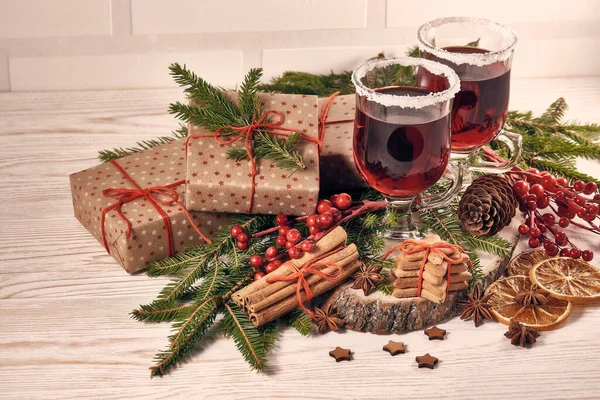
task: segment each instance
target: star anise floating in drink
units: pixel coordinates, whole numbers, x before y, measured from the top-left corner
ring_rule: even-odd
[[[368,267],[364,264],[362,264],[359,271],[353,275],[354,280],[353,289],[362,289],[365,295],[368,296],[384,278],[380,273],[382,269],[383,265],[374,264]]]
[[[525,306],[538,306],[546,304],[548,301],[547,295],[548,297],[549,293],[543,290],[538,288],[537,285],[532,285],[529,291],[525,291],[517,293],[514,298],[516,302]]]
[[[344,321],[335,313],[330,305],[326,305],[326,306],[322,308],[314,307],[314,316],[313,321],[317,326],[318,332],[323,334],[329,331],[336,331],[344,325]]]
[[[511,343],[516,346],[526,347],[531,345],[535,343],[537,338],[540,336],[540,333],[534,329],[520,323],[512,319],[511,318],[509,329],[505,334],[505,337],[511,339]]]
[[[490,310],[491,306],[488,301],[492,294],[484,295],[481,286],[476,286],[472,294],[467,294],[467,300],[458,302],[458,304],[464,307],[464,310],[460,318],[464,320],[472,319],[477,328],[483,320],[494,320],[493,316]]]

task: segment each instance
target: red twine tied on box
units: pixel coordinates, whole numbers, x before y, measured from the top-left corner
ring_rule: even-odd
[[[447,272],[447,277],[446,296],[449,291],[451,270],[450,266],[454,264],[462,264],[462,256],[457,259],[452,259],[441,250],[445,249],[449,249],[462,254],[467,254],[461,247],[447,243],[439,242],[431,244],[425,242],[408,239],[391,249],[384,255],[383,260],[387,259],[395,250],[400,249],[402,253],[408,255],[425,251],[425,254],[421,263],[419,271],[417,292],[417,296],[420,297],[422,290],[423,274],[426,262],[429,255],[432,252],[438,255],[448,263]],[[468,262],[469,268],[472,270],[472,264],[469,258]]]
[[[286,136],[290,133],[299,133],[302,139],[321,145],[321,141],[311,137],[296,129],[281,127],[284,121],[284,117],[279,111],[273,110],[267,110],[256,120],[256,112],[253,116],[251,124],[243,126],[235,126],[229,125],[218,128],[214,133],[188,136],[186,143],[186,157],[190,140],[205,137],[213,137],[218,143],[226,145],[245,139],[245,146],[246,152],[251,163],[251,189],[250,200],[247,213],[250,214],[252,210],[255,193],[255,187],[256,165],[253,153],[253,135],[255,131],[259,130],[265,133],[281,136]],[[264,122],[271,114],[276,116],[275,121],[266,123]],[[228,140],[222,140],[221,137],[228,137],[236,132],[239,134]]]
[[[108,188],[102,191],[104,196],[118,198],[117,202],[103,209],[101,216],[101,232],[104,246],[110,254],[109,246],[106,238],[105,225],[106,214],[111,210],[115,210],[119,216],[127,225],[127,230],[126,237],[130,238],[132,230],[132,225],[128,218],[121,212],[121,207],[125,204],[140,198],[145,198],[149,203],[153,205],[163,220],[166,237],[168,241],[168,248],[169,256],[173,256],[174,252],[172,246],[172,232],[170,218],[160,205],[168,205],[177,204],[184,212],[189,221],[195,230],[206,243],[211,244],[212,242],[202,233],[194,222],[190,214],[179,200],[178,194],[172,188],[185,183],[185,179],[163,186],[154,186],[143,190],[133,179],[114,159],[110,161],[135,188]]]
[[[331,251],[305,263],[299,270],[293,263],[291,263],[295,272],[290,275],[267,278],[267,283],[273,283],[281,281],[297,281],[296,292],[299,307],[313,319],[315,314],[303,305],[301,290],[304,290],[306,297],[305,303],[313,298],[313,294],[306,279],[306,275],[314,274],[330,282],[333,282],[339,280],[343,272],[343,268],[335,263],[331,262],[318,262],[321,260],[339,251],[344,246],[341,246]],[[320,270],[322,267],[331,267],[335,268],[334,273],[326,273]]]
[[[338,120],[327,121],[327,117],[332,105],[333,101],[341,92],[337,91],[328,97],[322,105],[320,115],[319,113],[318,119],[319,129],[319,133],[318,137],[320,141],[323,141],[324,139],[326,124],[349,122],[353,122],[355,118]]]

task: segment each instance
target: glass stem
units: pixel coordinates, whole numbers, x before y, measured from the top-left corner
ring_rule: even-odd
[[[405,199],[401,200],[395,199],[386,199],[387,205],[387,218],[394,218],[396,224],[388,229],[383,235],[388,239],[398,241],[402,241],[408,239],[419,239],[422,237],[413,223],[411,216],[412,213],[411,206],[413,199]]]

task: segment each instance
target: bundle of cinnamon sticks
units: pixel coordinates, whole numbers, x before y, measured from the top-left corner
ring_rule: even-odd
[[[321,267],[319,271],[326,275],[334,277],[328,280],[317,274],[308,272],[303,275],[310,289],[312,296],[317,296],[338,286],[344,282],[358,270],[360,264],[357,260],[359,256],[356,245],[352,244],[344,247],[347,235],[343,228],[338,227],[316,242],[311,251],[303,253],[303,256],[298,259],[285,262],[276,270],[236,292],[232,296],[233,301],[238,305],[244,308],[254,326],[258,327],[270,322],[291,311],[307,300],[307,294],[303,289],[297,293],[299,283],[297,279],[275,281],[278,277],[282,278],[296,274],[317,258],[329,253],[327,257],[318,260],[315,264],[336,264],[338,268],[330,265]]]

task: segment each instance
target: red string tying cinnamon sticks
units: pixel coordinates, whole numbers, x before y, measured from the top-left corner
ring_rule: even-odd
[[[125,204],[140,198],[144,198],[155,208],[162,218],[167,239],[169,256],[174,256],[174,251],[172,245],[172,232],[170,218],[160,205],[168,205],[177,204],[185,214],[193,228],[204,241],[209,244],[213,243],[199,230],[191,215],[180,201],[177,192],[172,188],[185,183],[185,179],[163,186],[158,186],[142,189],[124,169],[114,159],[111,162],[119,172],[136,188],[108,188],[102,191],[104,196],[118,198],[117,202],[103,209],[101,216],[101,232],[104,246],[110,254],[109,246],[106,238],[105,225],[106,214],[111,210],[115,210],[120,218],[127,224],[126,238],[130,238],[132,230],[132,224],[122,211],[121,207]]]
[[[299,307],[313,319],[314,317],[314,313],[303,305],[301,290],[304,290],[306,297],[306,301],[310,301],[313,295],[306,278],[307,275],[314,274],[330,282],[333,282],[339,279],[343,272],[343,268],[335,263],[331,262],[318,262],[321,260],[329,256],[338,252],[344,246],[340,246],[335,249],[316,258],[307,262],[299,269],[292,264],[295,272],[290,275],[267,278],[267,283],[273,283],[281,281],[297,281],[296,292]],[[324,267],[332,267],[336,270],[332,273],[326,273],[320,270]]]
[[[432,252],[438,255],[448,263],[446,279],[447,277],[446,295],[448,294],[450,285],[451,276],[451,265],[460,264],[463,262],[462,257],[456,258],[458,259],[451,258],[442,251],[442,249],[448,249],[461,254],[467,254],[461,247],[447,243],[441,242],[430,244],[425,242],[408,239],[390,249],[384,256],[383,260],[387,259],[395,250],[400,249],[405,254],[413,254],[425,251],[423,259],[420,266],[418,279],[417,296],[421,297],[424,270],[429,254]],[[469,259],[468,263],[470,271],[472,269],[472,264]]]
[[[302,132],[296,129],[281,127],[284,121],[284,117],[279,111],[273,110],[265,111],[257,120],[255,113],[250,124],[243,126],[235,126],[229,125],[218,128],[214,133],[188,136],[186,143],[186,156],[187,156],[190,140],[205,137],[213,137],[218,143],[226,145],[244,139],[245,149],[251,164],[251,191],[249,204],[247,212],[249,215],[252,211],[255,192],[256,164],[253,153],[253,136],[255,131],[259,130],[264,133],[281,136],[286,136],[292,133],[299,133],[302,139],[321,145],[321,140],[309,136]],[[265,123],[265,122],[272,114],[276,117],[274,121]],[[223,137],[228,137],[232,135],[236,135],[227,140],[222,140]]]

